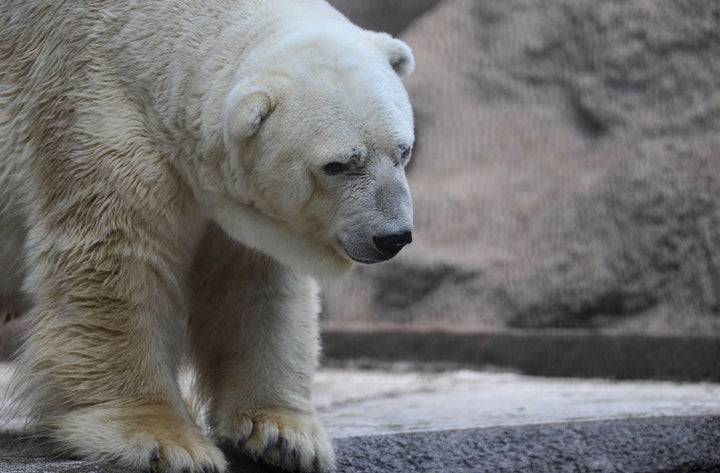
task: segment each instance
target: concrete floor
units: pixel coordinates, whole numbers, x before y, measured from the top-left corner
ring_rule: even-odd
[[[595,471],[599,472],[624,471],[720,471],[720,384],[542,378],[509,373],[462,370],[428,372],[395,365],[383,370],[364,370],[348,368],[324,368],[316,375],[315,402],[321,417],[338,450],[339,471]],[[50,461],[39,457],[31,444],[21,442],[22,448],[10,442],[21,431],[22,419],[17,418],[4,425],[11,432],[0,440],[0,472],[81,471],[111,472],[125,470],[73,461]],[[269,471],[250,464],[246,459],[236,458],[233,471]],[[10,365],[0,365],[0,389],[6,384],[11,370]]]
[[[574,379],[534,377],[508,373],[461,370],[447,372],[385,371],[344,369],[322,369],[316,377],[315,403],[330,435],[336,438],[353,436],[492,427],[667,416],[703,416],[720,415],[720,383],[685,383],[642,381],[614,381],[598,379]]]

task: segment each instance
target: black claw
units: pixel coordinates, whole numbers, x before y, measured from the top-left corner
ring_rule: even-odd
[[[320,459],[317,455],[314,459],[313,464],[313,471],[315,471],[321,473],[332,473],[336,472],[336,468],[330,467],[322,468],[320,464]]]
[[[155,447],[152,453],[151,454],[151,462],[154,463],[158,463],[161,459],[160,452],[158,447]]]
[[[211,465],[203,465],[202,469],[203,473],[212,473],[215,471],[213,466]]]
[[[279,437],[277,444],[277,448],[279,452],[280,462],[284,464],[287,463],[287,459],[289,454],[290,454],[289,449],[289,443],[285,437]]]
[[[271,449],[277,445],[278,445],[277,440],[269,439],[266,442],[265,448],[264,449],[264,453],[268,453],[270,449]]]
[[[232,440],[228,438],[223,438],[218,444],[223,448],[234,449],[243,447],[247,440],[246,438],[241,438],[236,440]]]

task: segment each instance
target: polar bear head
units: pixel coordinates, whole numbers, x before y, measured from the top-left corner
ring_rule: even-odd
[[[412,206],[405,171],[414,142],[412,109],[400,78],[409,74],[415,65],[412,53],[406,44],[385,34],[365,31],[350,23],[329,23],[282,36],[282,40],[265,43],[246,57],[224,101],[223,126],[226,160],[224,172],[225,185],[232,201],[220,206],[215,216],[218,223],[233,237],[274,257],[285,264],[320,277],[333,275],[350,267],[352,262],[375,263],[391,258],[410,242],[413,223]]]

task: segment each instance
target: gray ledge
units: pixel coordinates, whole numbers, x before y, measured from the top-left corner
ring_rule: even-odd
[[[324,356],[328,363],[342,363],[351,360],[366,359],[369,363],[406,361],[420,363],[445,363],[478,368],[497,367],[505,370],[509,369],[531,375],[569,377],[598,377],[618,379],[656,379],[691,381],[720,381],[720,338],[695,335],[628,335],[595,333],[586,331],[554,330],[525,331],[519,330],[494,332],[469,330],[460,328],[421,328],[398,326],[364,326],[339,325],[325,327],[323,331]]]

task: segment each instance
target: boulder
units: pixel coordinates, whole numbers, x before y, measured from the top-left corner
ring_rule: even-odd
[[[594,330],[648,333],[720,333],[720,60],[720,4],[711,0],[691,2],[630,0],[624,1],[444,0],[420,13],[399,35],[414,49],[417,71],[406,81],[416,113],[417,142],[408,172],[415,205],[414,242],[394,260],[382,265],[358,268],[347,281],[325,285],[324,318],[327,324],[376,322],[485,328],[590,328]]]
[[[324,284],[323,317],[326,324],[379,323],[501,330],[507,329],[586,328],[608,332],[720,334],[720,60],[720,3],[710,0],[685,1],[497,0],[369,0],[364,2],[334,0],[330,2],[360,25],[400,35],[414,50],[418,69],[406,82],[416,113],[417,142],[408,172],[415,203],[414,243],[388,264],[359,267],[347,280]],[[0,351],[10,352],[15,345],[9,341],[22,325],[17,320],[0,328]],[[9,319],[19,305],[0,289],[0,319]]]
[[[346,0],[329,0],[329,3],[339,10],[355,23],[361,27],[389,33],[395,36],[404,30],[414,19],[433,7],[441,1],[439,0],[374,0],[368,1]]]

